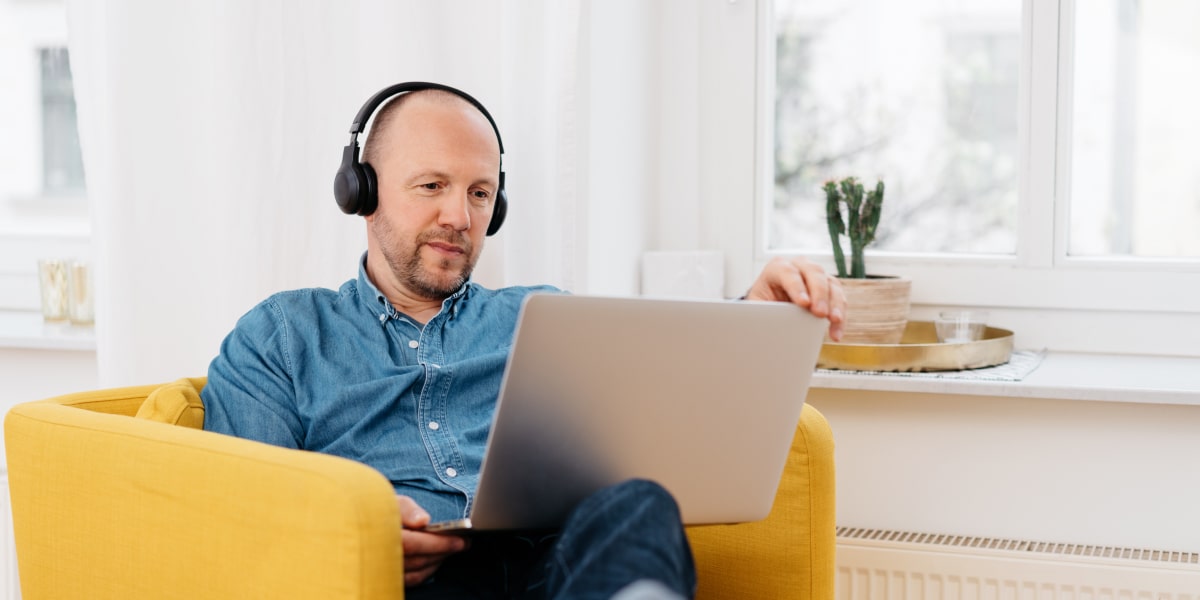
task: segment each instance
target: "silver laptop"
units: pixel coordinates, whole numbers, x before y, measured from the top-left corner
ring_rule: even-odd
[[[429,525],[430,531],[536,529],[560,527],[578,502],[602,488],[634,477],[655,480],[675,496],[686,524],[731,523],[765,519],[772,506],[827,325],[799,307],[782,303],[636,299],[536,293],[525,300],[502,384],[476,494],[467,519]]]

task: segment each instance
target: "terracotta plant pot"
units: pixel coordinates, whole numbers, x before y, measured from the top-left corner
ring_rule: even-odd
[[[903,277],[867,275],[867,279],[839,278],[847,299],[847,316],[841,343],[864,344],[895,344],[899,343],[906,327],[910,306],[911,280]]]

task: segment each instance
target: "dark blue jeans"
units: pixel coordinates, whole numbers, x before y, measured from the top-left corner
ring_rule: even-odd
[[[608,599],[630,583],[641,580],[655,580],[687,599],[694,595],[696,580],[694,564],[675,500],[661,485],[643,480],[631,480],[597,491],[576,508],[561,531],[475,534],[470,549],[447,560],[427,583],[406,589],[406,597],[415,600],[453,598],[576,599]]]

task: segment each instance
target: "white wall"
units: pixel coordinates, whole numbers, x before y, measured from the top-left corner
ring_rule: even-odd
[[[742,0],[718,1],[667,0],[650,4],[624,0],[587,3],[586,67],[588,86],[583,113],[589,115],[584,172],[580,174],[588,208],[581,242],[585,255],[576,292],[615,294],[638,294],[639,261],[644,251],[726,250],[726,296],[740,296],[755,275],[752,254],[754,219],[755,184],[756,113],[752,108],[756,101],[755,47],[740,43],[756,26],[756,3]]]
[[[1196,484],[1194,457],[1200,456],[1200,406],[1158,405],[1008,397],[814,390],[808,400],[828,418],[834,433],[836,449],[838,524],[846,526],[1183,551],[1200,551],[1200,486]]]
[[[0,379],[3,383],[0,393],[0,411],[6,412],[13,404],[96,388],[97,382],[95,352],[83,350],[63,350],[0,348]]]
[[[581,58],[586,88],[586,156],[583,162],[586,186],[582,197],[587,208],[584,217],[585,231],[581,246],[585,257],[580,287],[575,292],[630,295],[638,293],[638,262],[642,253],[651,243],[649,220],[656,202],[658,151],[654,100],[658,97],[657,66],[654,56],[656,15],[637,0],[620,0],[613,2],[592,2],[585,6],[585,37]]]
[[[0,413],[5,415],[11,407],[17,404],[85,390],[96,389],[98,385],[96,357],[94,351],[9,348],[0,347]],[[4,436],[0,430],[0,467],[4,466]]]

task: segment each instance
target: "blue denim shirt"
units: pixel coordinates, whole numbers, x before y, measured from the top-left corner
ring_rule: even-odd
[[[436,521],[464,517],[473,498],[502,377],[523,298],[535,291],[559,292],[555,287],[512,287],[493,291],[469,282],[443,302],[440,312],[424,326],[397,311],[366,276],[364,253],[357,278],[346,282],[339,290],[307,289],[276,293],[243,316],[221,345],[220,354],[212,361],[202,395],[206,410],[204,429],[281,446],[332,454],[368,464],[389,479],[398,493],[413,497]]]

